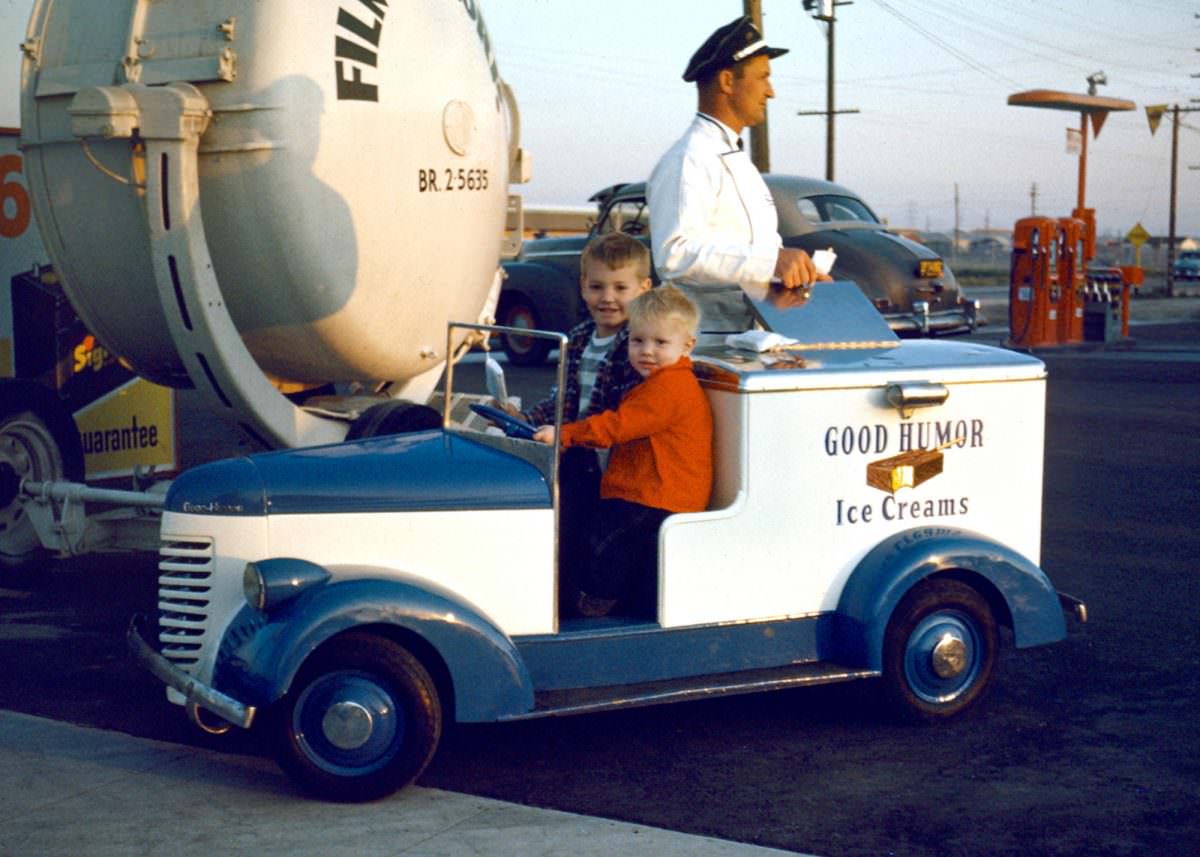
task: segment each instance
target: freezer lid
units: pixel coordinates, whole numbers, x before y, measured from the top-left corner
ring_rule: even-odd
[[[882,316],[858,286],[852,281],[817,282],[807,289],[788,289],[778,285],[745,289],[753,314],[764,329],[775,332],[796,341],[797,346],[818,349],[888,348],[899,344],[899,339]]]

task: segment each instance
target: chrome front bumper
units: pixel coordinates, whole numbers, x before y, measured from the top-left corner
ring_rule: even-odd
[[[915,301],[912,313],[885,313],[884,317],[894,332],[901,333],[915,333],[924,334],[954,331],[973,332],[979,327],[987,323],[981,314],[978,301],[968,301],[948,310],[929,311],[928,304],[923,301]]]
[[[197,708],[203,708],[230,724],[243,728],[249,728],[253,722],[257,708],[242,703],[201,682],[164,657],[145,640],[142,631],[143,617],[134,615],[127,632],[127,645],[136,662],[186,698],[189,716],[205,731],[218,731],[199,720]]]

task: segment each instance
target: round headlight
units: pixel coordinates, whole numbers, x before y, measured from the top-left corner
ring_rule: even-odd
[[[245,567],[243,575],[243,590],[245,599],[252,608],[258,610],[264,610],[266,603],[266,586],[261,571],[254,562],[249,562]]]

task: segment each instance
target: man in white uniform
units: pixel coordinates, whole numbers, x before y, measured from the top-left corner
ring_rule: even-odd
[[[818,273],[806,251],[782,247],[774,201],[763,179],[742,146],[741,130],[764,121],[768,99],[775,97],[770,82],[770,59],[786,53],[786,49],[769,47],[749,17],[742,17],[716,30],[693,55],[682,78],[698,85],[698,113],[685,134],[664,154],[652,172],[647,188],[652,234],[652,257],[661,280],[679,285],[700,304],[704,331],[742,331],[751,324],[743,296],[743,287],[762,288],[773,279],[792,289],[829,277]]]

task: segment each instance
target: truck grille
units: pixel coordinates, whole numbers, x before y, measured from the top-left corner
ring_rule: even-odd
[[[192,537],[172,540],[169,536],[160,547],[158,611],[159,609],[159,638],[162,655],[190,673],[198,661],[207,629],[211,596],[214,559],[213,542],[212,538]]]

